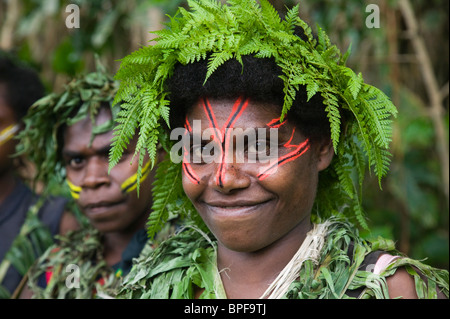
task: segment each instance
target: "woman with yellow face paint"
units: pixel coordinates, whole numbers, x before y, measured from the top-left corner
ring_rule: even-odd
[[[41,167],[38,178],[45,181],[56,172],[62,172],[61,177],[77,208],[87,220],[81,230],[62,238],[60,244],[49,249],[30,271],[27,290],[23,292],[22,298],[33,294],[33,298],[90,298],[99,294],[113,295],[122,277],[128,273],[132,264],[132,259],[137,257],[146,244],[151,248],[156,241],[148,242],[145,227],[152,205],[151,189],[152,185],[152,164],[147,155],[134,154],[137,139],[131,140],[126,150],[124,158],[114,168],[109,169],[109,154],[117,108],[112,107],[113,98],[116,91],[116,83],[100,69],[95,72],[70,82],[62,94],[52,94],[40,100],[28,114],[26,120],[27,126],[21,135],[21,145],[24,152],[30,155],[30,159]],[[56,154],[44,152],[48,149],[56,150]],[[34,131],[38,126],[40,131],[35,136]],[[142,169],[138,170],[140,160],[143,165]]]
[[[23,164],[21,158],[13,158],[17,142],[16,137],[23,125],[21,120],[30,106],[44,94],[44,89],[36,73],[31,70],[21,66],[10,57],[0,52],[0,210],[0,298],[7,298],[11,296],[35,258],[42,252],[53,242],[53,236],[66,230],[77,226],[70,214],[64,212],[66,200],[62,198],[54,198],[46,201],[40,200],[22,180]],[[36,251],[31,248],[36,246]],[[29,227],[33,224],[38,226]]]

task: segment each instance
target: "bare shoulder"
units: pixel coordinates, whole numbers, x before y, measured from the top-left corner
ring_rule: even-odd
[[[418,299],[415,288],[415,282],[413,277],[408,273],[404,267],[400,267],[393,275],[386,278],[389,294],[390,298],[396,298],[400,297],[404,299]]]
[[[390,298],[396,298],[400,297],[404,299],[418,299],[418,297],[415,288],[415,281],[413,277],[408,273],[404,267],[400,267],[392,276],[386,278]],[[438,288],[436,288],[437,298],[440,299],[448,299],[442,291]],[[427,282],[427,278],[419,272],[419,274],[424,281]]]

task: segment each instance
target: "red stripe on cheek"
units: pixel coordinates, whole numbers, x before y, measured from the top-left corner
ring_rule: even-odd
[[[183,169],[186,175],[191,182],[195,184],[200,184],[200,180],[198,176],[196,175],[191,166],[190,163],[182,163]]]
[[[278,128],[282,126],[287,123],[287,120],[285,120],[282,122],[280,122],[280,118],[277,118],[270,121],[270,122],[265,125],[269,126],[271,128]]]
[[[309,139],[307,139],[303,142],[297,145],[291,145],[290,142],[292,139],[293,133],[291,137],[291,139],[283,146],[291,148],[292,147],[296,147],[296,149],[289,153],[285,155],[278,158],[276,163],[272,165],[268,168],[258,175],[258,180],[262,180],[269,176],[270,174],[274,173],[277,169],[283,165],[296,159],[303,155],[305,152],[309,150],[310,146]]]
[[[188,153],[185,146],[183,146],[183,161],[182,166],[184,171],[186,175],[192,183],[196,184],[200,184],[200,180],[193,169],[187,158]],[[187,132],[187,131],[192,132],[192,129],[188,120],[186,116],[185,125],[185,130],[186,128],[185,135],[189,134]]]

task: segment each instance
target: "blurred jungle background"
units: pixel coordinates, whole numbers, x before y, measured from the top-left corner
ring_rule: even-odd
[[[300,16],[312,26],[320,25],[343,52],[352,44],[352,53],[347,63],[357,72],[362,72],[365,81],[380,88],[390,96],[400,112],[395,124],[392,148],[393,156],[390,174],[383,182],[380,192],[376,178],[367,179],[363,203],[371,230],[362,234],[367,237],[383,236],[395,240],[400,251],[416,259],[428,258],[427,263],[443,268],[449,269],[449,152],[448,148],[449,94],[449,1],[442,0],[271,0],[281,15],[300,1]],[[178,6],[186,6],[186,0],[41,0],[0,0],[0,49],[16,53],[22,61],[38,70],[48,91],[61,91],[65,82],[77,74],[95,69],[94,54],[98,54],[112,74],[118,69],[121,58],[149,42],[154,37],[148,31],[160,29],[166,18],[166,14],[174,15]],[[74,18],[71,4],[76,4],[79,11],[79,26]]]

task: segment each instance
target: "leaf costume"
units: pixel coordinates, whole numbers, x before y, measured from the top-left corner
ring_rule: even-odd
[[[104,246],[102,242],[102,234],[93,227],[87,226],[80,230],[72,232],[65,236],[58,236],[59,242],[46,251],[33,266],[30,271],[29,285],[33,293],[33,298],[44,299],[56,298],[61,299],[86,299],[95,298],[99,293],[105,295],[115,294],[116,289],[120,286],[122,277],[128,273],[131,267],[132,259],[138,257],[147,241],[146,230],[138,231],[133,237],[122,255],[122,260],[111,267],[107,265],[103,256]]]
[[[155,161],[157,145],[162,145],[168,153],[172,143],[169,138],[171,110],[170,93],[166,85],[178,64],[185,65],[207,60],[207,68],[204,83],[226,62],[235,59],[245,68],[244,57],[251,56],[257,59],[273,59],[282,72],[284,98],[279,122],[287,116],[300,89],[305,89],[308,101],[318,94],[322,98],[329,124],[332,143],[336,155],[328,168],[320,173],[316,200],[311,213],[312,221],[317,225],[326,225],[327,232],[317,263],[307,258],[297,273],[290,273],[296,278],[283,298],[346,298],[348,290],[366,287],[359,297],[387,297],[386,275],[392,275],[399,266],[404,266],[415,277],[418,297],[435,297],[434,288],[437,283],[448,297],[448,272],[436,270],[405,257],[397,260],[380,276],[358,269],[372,251],[380,250],[393,251],[381,241],[369,243],[362,240],[352,226],[340,220],[350,219],[367,229],[361,203],[362,187],[366,169],[373,170],[381,185],[381,178],[386,175],[390,161],[389,146],[392,134],[392,117],[396,116],[397,110],[387,96],[378,89],[364,82],[363,78],[345,65],[350,49],[343,55],[319,26],[316,38],[309,26],[299,18],[299,4],[288,11],[284,19],[280,19],[279,15],[267,0],[230,0],[224,4],[215,0],[188,0],[189,10],[180,8],[176,16],[171,17],[166,29],[154,32],[158,36],[154,45],[143,47],[124,58],[115,78],[121,82],[114,103],[121,103],[122,108],[118,115],[110,157],[110,168],[119,161],[128,142],[138,130],[139,137],[135,153],[141,156],[147,153]],[[195,230],[188,229],[171,238],[150,254],[142,256],[129,275],[119,296],[127,298],[194,298],[194,286],[205,289],[200,298],[220,298],[225,296],[217,279],[216,242],[209,238],[209,232],[183,191],[181,184],[181,165],[167,160],[158,167],[153,195],[155,199],[148,223],[148,232],[151,237],[164,225],[169,212],[176,212],[192,221]],[[416,272],[416,268],[428,277],[428,287]],[[300,27],[305,37],[298,37],[294,31]],[[354,253],[349,253],[350,245],[354,245]]]
[[[362,266],[365,258],[373,251],[380,250],[395,254],[394,243],[381,239],[372,243],[362,240],[353,225],[333,218],[326,223],[326,238],[317,260],[306,259],[299,271],[294,273],[295,277],[282,299],[308,299],[389,298],[385,277],[395,272],[398,267],[405,266],[408,272],[414,276],[416,283],[416,288],[419,298],[436,298],[436,287],[439,287],[448,298],[448,272],[430,267],[420,262],[403,257],[391,264],[379,275],[372,273],[373,268],[372,264]],[[140,257],[140,262],[134,265],[130,273],[125,279],[119,298],[178,299],[193,299],[196,289],[204,289],[199,299],[220,299],[226,297],[220,277],[216,261],[216,242],[208,237],[208,235],[194,228],[188,228],[163,243],[150,254]],[[426,275],[427,283],[419,276],[418,271]]]

